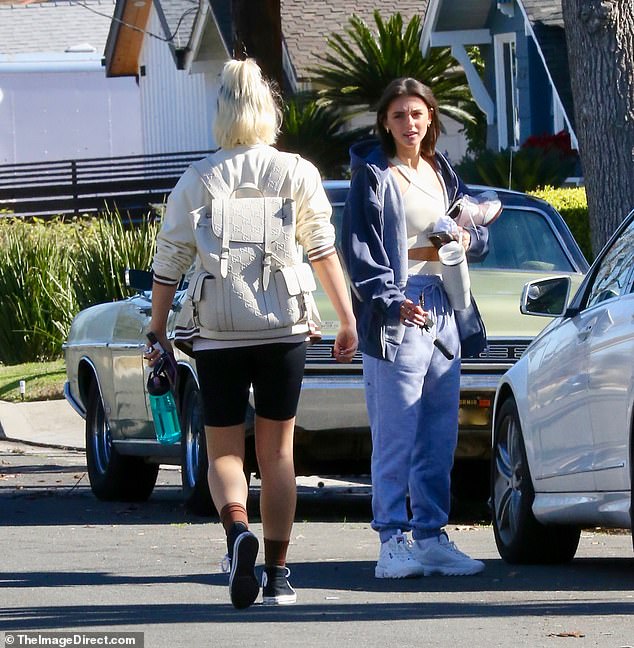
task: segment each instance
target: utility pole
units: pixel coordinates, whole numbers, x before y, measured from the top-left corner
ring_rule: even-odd
[[[284,88],[282,57],[282,40],[280,0],[232,0],[232,24],[233,56],[238,59],[251,58],[255,59],[266,77],[277,84],[281,92]]]

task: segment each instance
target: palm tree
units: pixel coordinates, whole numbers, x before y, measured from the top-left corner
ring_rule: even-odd
[[[370,135],[370,128],[362,128],[345,131],[346,121],[333,105],[326,105],[313,94],[297,95],[286,102],[283,109],[283,126],[277,145],[283,150],[300,154],[315,164],[323,176],[334,179],[341,178],[345,175],[345,169],[349,161],[349,148],[351,144]]]
[[[434,48],[424,58],[420,50],[421,22],[420,16],[414,16],[404,30],[401,13],[396,13],[385,22],[376,9],[373,13],[378,32],[374,34],[364,21],[354,14],[349,20],[350,27],[346,29],[347,38],[339,34],[333,34],[326,40],[331,52],[318,57],[324,64],[311,68],[314,85],[324,88],[319,92],[323,98],[344,109],[351,115],[374,109],[384,89],[392,79],[405,76],[416,78],[430,87],[438,100],[440,112],[463,124],[475,124],[479,109],[473,99],[464,73],[450,54],[449,48]]]

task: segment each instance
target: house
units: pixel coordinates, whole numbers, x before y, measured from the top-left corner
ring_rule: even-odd
[[[435,46],[448,46],[466,71],[473,96],[487,118],[487,147],[499,150],[519,146],[531,135],[553,134],[564,130],[569,132],[573,148],[577,148],[564,27],[560,0],[429,0],[421,42],[423,51]],[[482,79],[468,59],[466,50],[470,46],[478,46],[485,65]]]
[[[102,58],[116,0],[84,0],[80,3],[62,0],[30,4],[0,4],[0,164],[138,154],[143,152],[141,129],[141,107],[135,78],[106,78],[102,64]]]
[[[229,0],[86,0],[80,3],[69,0],[48,0],[39,4],[0,5],[0,163],[41,160],[208,150],[215,147],[210,126],[214,118],[218,76],[231,48],[231,17]],[[560,0],[385,0],[379,7],[384,18],[399,10],[406,22],[416,13],[424,17],[421,47],[449,46],[466,71],[474,97],[488,119],[488,147],[501,149],[520,145],[530,136],[567,130],[576,146],[570,85]],[[372,23],[373,5],[357,0],[281,0],[284,83],[294,91],[310,87],[310,68],[318,62],[317,55],[324,52],[327,35],[343,31],[352,12]],[[449,125],[450,133],[442,138],[439,145],[457,162],[466,149],[457,127]],[[465,53],[470,44],[479,46],[485,65],[483,78],[479,77]]]
[[[421,47],[448,46],[465,70],[475,99],[487,118],[487,147],[495,149],[518,147],[531,135],[553,134],[565,130],[570,134],[573,148],[576,142],[565,38],[560,0],[411,0],[399,1],[382,2],[380,9],[383,17],[399,11],[407,22],[416,13],[424,17]],[[213,147],[209,126],[213,118],[215,82],[222,62],[229,55],[231,40],[230,3],[225,0],[211,0],[201,3],[194,16],[189,2],[182,0],[155,0],[149,30],[162,29],[166,39],[179,23],[179,36],[169,43],[173,65],[169,71],[160,66],[158,49],[167,50],[165,44],[146,37],[129,74],[139,70],[150,77],[177,76],[188,86],[197,87],[197,100],[176,102],[165,91],[166,83],[157,83],[152,101],[143,100],[147,119],[154,123],[156,137],[152,137],[148,125],[144,137],[147,152],[165,150],[171,132],[189,129],[170,144],[172,151],[178,142],[200,148]],[[354,12],[372,25],[373,6],[360,1],[324,0],[281,0],[284,82],[294,92],[310,87],[310,68],[318,62],[317,55],[324,52],[327,35],[345,30],[349,16]],[[465,154],[466,147],[458,126],[447,122],[447,131],[438,144],[456,162]],[[467,56],[467,47],[477,45],[484,61],[484,76],[480,77]],[[140,77],[141,93],[150,92],[151,79]],[[117,0],[118,9],[138,4],[138,0]],[[111,50],[122,50],[122,44],[111,45]],[[179,90],[178,97],[189,96],[185,90]]]
[[[214,143],[210,125],[214,118],[217,80],[224,63],[230,56],[232,40],[231,9],[228,0],[209,0],[193,7],[190,0],[154,0],[153,5],[143,0],[117,0],[113,21],[106,45],[105,58],[106,72],[109,76],[130,75],[138,77],[143,111],[143,137],[146,153],[182,150],[201,150],[213,148]],[[310,86],[308,67],[317,64],[316,53],[324,51],[326,37],[333,32],[341,32],[350,14],[355,13],[371,24],[373,10],[366,2],[334,0],[281,0],[284,83],[294,92]],[[406,22],[418,11],[423,11],[427,0],[388,0],[381,5],[382,15],[387,16],[399,10]]]

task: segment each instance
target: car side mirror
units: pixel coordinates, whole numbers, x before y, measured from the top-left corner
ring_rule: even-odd
[[[521,313],[528,315],[544,316],[549,317],[558,317],[565,314],[571,285],[570,277],[564,276],[536,280],[526,283],[521,296],[520,309]]]
[[[146,292],[151,291],[152,287],[153,277],[152,272],[148,271],[130,268],[125,269],[125,282],[126,286],[141,292]]]

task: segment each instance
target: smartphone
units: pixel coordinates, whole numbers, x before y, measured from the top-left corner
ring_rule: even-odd
[[[429,234],[428,239],[437,250],[445,244],[456,240],[455,236],[449,232],[445,231],[437,231]]]
[[[451,206],[446,215],[455,220],[459,215],[462,208],[461,200],[458,200]]]

